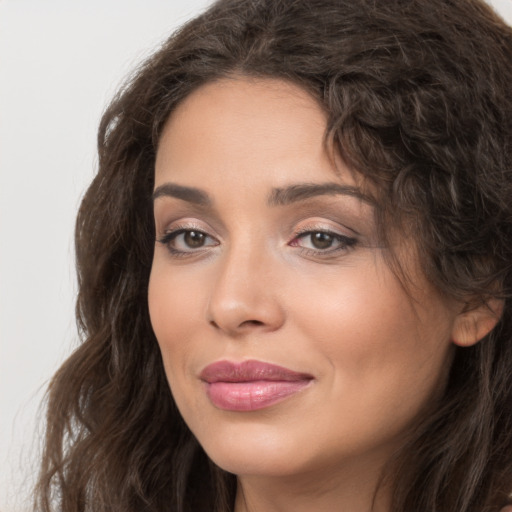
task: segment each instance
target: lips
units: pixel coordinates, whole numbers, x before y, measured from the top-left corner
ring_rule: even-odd
[[[312,382],[313,378],[310,374],[295,372],[284,367],[253,360],[237,363],[226,361],[219,361],[204,368],[200,375],[200,379],[206,383],[206,393],[213,405],[221,409],[233,411],[252,411],[262,409],[280,402],[304,389]]]

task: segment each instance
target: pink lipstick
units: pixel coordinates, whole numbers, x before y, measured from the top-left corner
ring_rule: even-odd
[[[220,409],[235,411],[252,411],[262,409],[275,404],[299,392],[311,383],[313,376],[303,373],[299,373],[280,366],[253,360],[238,363],[227,361],[220,361],[209,365],[202,370],[200,377],[206,384],[206,393],[213,404]]]

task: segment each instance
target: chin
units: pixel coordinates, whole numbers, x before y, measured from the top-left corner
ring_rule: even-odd
[[[292,453],[278,449],[272,450],[262,449],[255,446],[248,450],[242,450],[236,447],[227,447],[225,450],[219,449],[207,452],[208,455],[215,464],[227,472],[240,476],[255,476],[284,477],[296,475],[304,472],[306,464],[300,464],[299,461],[294,461],[292,457],[297,456],[297,448]]]
[[[199,442],[211,460],[223,470],[237,475],[286,476],[302,472],[308,464],[304,452],[300,447],[302,443],[295,438],[290,430],[261,424],[233,424],[226,427],[212,427],[207,433],[201,432],[194,432]]]

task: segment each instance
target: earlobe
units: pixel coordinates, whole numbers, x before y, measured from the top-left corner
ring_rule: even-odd
[[[452,342],[457,345],[463,347],[468,347],[476,344],[492,331],[500,319],[503,309],[504,304],[502,300],[496,299],[490,299],[486,303],[474,308],[468,310],[464,310],[456,317],[452,331]]]

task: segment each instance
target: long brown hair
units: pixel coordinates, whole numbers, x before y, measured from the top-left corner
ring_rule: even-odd
[[[508,502],[512,488],[512,49],[512,30],[485,4],[478,0],[221,0],[173,35],[129,80],[103,115],[98,135],[99,171],[81,203],[75,231],[79,288],[77,316],[83,343],[53,377],[49,391],[46,441],[35,505],[40,511],[96,512],[232,510],[237,479],[212,464],[180,417],[169,390],[147,308],[147,288],[154,243],[151,197],[155,156],[162,127],[182,99],[204,83],[233,74],[279,78],[299,84],[320,101],[329,117],[327,136],[349,165],[377,185],[382,232],[407,220],[417,244],[426,276],[444,293],[468,301],[468,307],[493,297],[505,301],[502,317],[495,329],[474,347],[457,349],[444,394],[419,424],[393,466],[394,512],[491,512]]]

